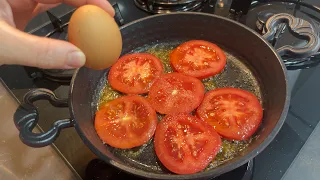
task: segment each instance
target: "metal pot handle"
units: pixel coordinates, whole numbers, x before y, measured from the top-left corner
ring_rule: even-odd
[[[283,23],[287,23],[291,32],[295,35],[305,38],[308,42],[304,47],[294,47],[289,45],[283,46],[277,49],[278,54],[281,56],[286,55],[290,56],[294,56],[297,58],[302,58],[310,56],[315,54],[320,48],[320,41],[317,33],[309,22],[286,13],[280,13],[272,16],[268,19],[265,25],[264,29],[265,33],[263,36],[266,40],[271,41],[275,38],[277,31],[279,25]]]
[[[59,120],[53,123],[52,127],[46,132],[36,133],[32,132],[38,122],[38,118],[39,114],[36,108],[33,103],[38,100],[48,100],[53,106],[58,107],[68,107],[67,100],[57,98],[53,92],[47,89],[38,88],[38,89],[31,90],[25,94],[23,102],[20,106],[16,111],[14,115],[14,122],[18,130],[20,131],[19,136],[22,142],[27,145],[33,147],[43,147],[52,144],[59,135],[61,130],[65,128],[72,127],[74,126],[73,122],[69,119]]]

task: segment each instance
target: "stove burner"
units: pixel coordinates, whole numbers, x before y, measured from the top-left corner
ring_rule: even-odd
[[[300,22],[300,26],[302,25],[301,23],[303,22],[309,26],[303,29],[313,30],[315,34],[318,34],[317,38],[319,42],[319,34],[320,28],[318,24],[312,17],[308,16],[302,16],[295,13],[300,7],[298,2],[293,3],[283,2],[275,2],[271,1],[268,3],[254,3],[248,13],[245,24],[250,27],[257,30],[261,35],[265,34],[265,29],[267,21],[274,16],[281,13],[293,14],[295,18],[304,19]],[[304,37],[295,35],[290,28],[287,23],[283,22],[281,23],[277,23],[275,27],[274,27],[276,32],[273,38],[270,43],[276,48],[284,47],[290,44],[294,47],[301,47],[306,45],[309,41]],[[318,52],[314,52],[314,53],[307,57],[301,57],[288,55],[284,55],[282,58],[288,70],[308,69],[309,68],[316,67],[320,62],[320,53],[318,49]],[[311,9],[314,9],[314,7],[306,6],[304,3],[303,5]],[[310,54],[310,52],[306,52],[306,54]],[[320,12],[320,10],[316,12]]]
[[[34,32],[29,32],[31,33],[40,36],[67,41],[67,35],[69,20],[73,11],[73,10],[60,18],[56,17],[55,15],[48,11],[46,12],[50,20],[50,22],[43,27],[39,29],[35,29]],[[28,74],[33,80],[44,79],[63,84],[69,84],[71,80],[75,70],[73,69],[68,70],[60,69],[42,69],[30,67],[26,67],[24,68]]]
[[[50,22],[30,32],[29,33],[40,36],[44,36],[50,38],[68,41],[68,29],[69,21],[71,16],[75,10],[71,10],[71,11],[67,13],[59,18],[53,14],[49,11],[46,12],[50,20]],[[63,84],[70,83],[71,80],[75,70],[73,69],[69,70],[59,69],[44,69],[25,67],[25,69],[28,73],[31,78],[34,79],[40,79],[44,78],[51,81],[61,83]],[[120,12],[118,4],[117,3],[112,6],[115,10],[115,20],[119,26],[123,25],[124,23],[121,12]],[[191,0],[186,0],[189,1],[193,1]]]
[[[38,72],[34,71],[35,72],[31,73],[31,77],[34,79],[41,78],[45,78],[52,81],[56,82],[65,83],[69,83],[71,80],[75,70],[73,69],[69,70],[57,69],[39,69],[39,71]],[[46,34],[45,37],[63,40],[67,41],[68,35],[67,37],[68,30],[68,26],[69,22],[67,22],[63,23],[61,19],[57,17],[53,14],[47,10],[47,14],[50,20],[52,26],[54,27],[53,30]]]
[[[141,9],[147,12],[154,14],[158,14],[175,12],[188,11],[196,11],[200,9],[207,1],[208,0],[134,0],[136,6]]]
[[[74,73],[74,69],[67,70],[57,69],[42,69],[31,67],[24,67],[25,70],[31,79],[32,78],[34,81],[34,83],[39,82],[38,80],[49,80],[49,81],[58,83],[63,85],[67,85],[71,83],[70,82]]]

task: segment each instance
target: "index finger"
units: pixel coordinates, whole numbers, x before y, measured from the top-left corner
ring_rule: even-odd
[[[39,3],[45,4],[49,4],[64,3],[68,5],[76,7],[80,7],[80,6],[88,4],[95,5],[103,9],[112,16],[116,15],[115,14],[115,12],[113,8],[110,3],[106,0],[33,0]]]

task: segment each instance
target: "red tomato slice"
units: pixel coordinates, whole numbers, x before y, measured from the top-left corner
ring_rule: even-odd
[[[181,44],[176,48],[174,50],[170,55],[170,62],[173,68],[178,72],[183,73],[187,75],[201,79],[207,78],[216,74],[220,73],[226,65],[226,56],[223,51],[216,45],[212,43],[206,41],[200,40],[192,40]]]
[[[122,56],[111,68],[108,77],[109,82],[112,88],[124,93],[131,94],[140,94],[149,92],[150,87],[154,81],[154,79],[158,77],[163,73],[164,69],[163,65],[159,59],[153,55],[145,53],[133,53],[135,54],[130,54]]]
[[[178,174],[190,174],[198,172],[206,168],[216,155],[220,149],[222,143],[220,137],[209,124],[187,113],[180,113],[173,115],[167,115],[161,120],[156,129],[154,143],[157,156],[163,165],[169,170]]]
[[[148,97],[149,101],[154,109],[158,112],[162,114],[169,114],[181,112],[190,112],[199,106],[204,96],[205,90],[204,86],[200,80],[196,78],[184,75],[180,73],[169,73],[163,75],[155,81],[153,85],[151,86],[150,91]]]
[[[201,104],[197,110],[197,114],[201,119],[205,120],[211,124],[219,134],[228,139],[241,140],[245,140],[252,136],[255,132],[259,126],[262,120],[263,114],[263,110],[261,105],[259,101],[255,95],[247,91],[235,88],[219,88],[208,92],[205,96]]]
[[[158,120],[155,110],[151,107],[148,101],[144,98],[140,96],[136,95],[128,96],[121,97],[109,102],[101,109],[96,113],[95,120],[95,128],[97,133],[102,140],[106,143],[116,148],[120,148],[124,149],[136,147],[141,145],[147,142],[154,134]]]

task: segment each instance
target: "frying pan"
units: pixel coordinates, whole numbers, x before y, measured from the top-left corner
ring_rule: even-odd
[[[239,23],[226,18],[208,14],[192,12],[181,12],[150,16],[130,23],[121,27],[124,48],[121,55],[134,52],[145,47],[163,43],[181,42],[196,39],[200,39],[217,43],[228,55],[228,62],[224,71],[226,76],[220,76],[216,79],[218,85],[239,87],[244,89],[253,90],[260,95],[264,110],[263,122],[254,139],[247,149],[238,156],[219,166],[210,170],[188,175],[177,175],[165,170],[157,160],[151,146],[143,155],[135,159],[129,158],[125,155],[118,154],[117,150],[103,144],[96,133],[93,122],[99,96],[107,77],[109,69],[97,71],[83,67],[77,70],[72,79],[68,101],[57,98],[49,89],[37,89],[29,91],[24,97],[24,101],[15,113],[14,121],[20,132],[20,138],[22,142],[31,147],[42,147],[52,144],[63,128],[74,127],[85,144],[100,158],[113,166],[138,176],[151,179],[206,179],[215,177],[232,170],[244,164],[256,156],[267,147],[279,131],[285,120],[288,110],[290,95],[287,85],[286,68],[279,55],[291,54],[300,57],[308,56],[319,49],[319,43],[311,26],[308,28],[306,22],[286,14],[279,14],[269,19],[266,25],[264,38],[254,31]],[[32,132],[38,121],[38,112],[33,102],[42,99],[46,99],[55,107],[69,107],[71,119],[58,120],[53,124],[51,129],[46,132],[36,134]],[[281,22],[286,22],[293,32],[309,40],[306,46],[298,48],[287,46],[275,50],[267,40],[271,40],[276,32],[275,27]],[[232,60],[245,64],[244,68],[232,68]]]

